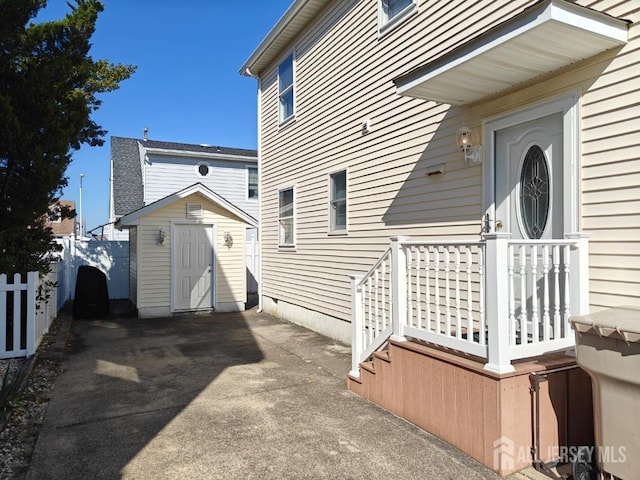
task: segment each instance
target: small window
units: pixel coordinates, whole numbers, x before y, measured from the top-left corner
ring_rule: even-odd
[[[205,162],[201,162],[197,164],[196,169],[198,176],[203,177],[209,177],[211,174],[211,169],[207,163]]]
[[[380,29],[383,30],[385,26],[393,24],[405,17],[415,10],[415,0],[379,0]]]
[[[294,81],[293,58],[293,52],[279,65],[278,72],[279,98],[279,123],[282,124],[294,116]]]
[[[258,169],[255,167],[248,167],[247,171],[248,173],[248,199],[258,199]]]
[[[347,213],[346,209],[347,205],[346,190],[346,172],[345,170],[330,175],[330,232],[337,232],[346,231],[347,225]]]
[[[290,188],[279,191],[279,246],[292,246],[295,244],[294,239],[294,188]]]

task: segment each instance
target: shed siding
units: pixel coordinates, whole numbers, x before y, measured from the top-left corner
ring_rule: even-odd
[[[128,230],[129,236],[129,298],[133,303],[137,303],[137,296],[138,286],[137,282],[138,276],[138,262],[137,239],[137,227],[133,227]]]
[[[622,52],[604,55],[563,74],[483,104],[460,108],[398,96],[391,79],[448,51],[469,38],[522,11],[534,1],[457,2],[429,0],[419,2],[419,13],[378,39],[377,2],[336,1],[303,34],[295,46],[296,119],[279,128],[277,105],[277,64],[261,74],[261,149],[263,294],[345,320],[350,319],[350,295],[349,274],[366,272],[389,244],[390,236],[403,235],[428,239],[479,238],[483,208],[481,167],[467,167],[455,146],[455,132],[463,122],[478,131],[483,118],[509,112],[524,105],[581,88],[582,92],[582,169],[583,230],[593,232],[591,297],[595,307],[640,303],[640,260],[639,163],[638,96],[640,92],[638,27],[631,27],[629,43]],[[328,179],[331,172],[347,169],[348,235],[329,235]],[[278,189],[295,185],[296,249],[278,249]],[[581,1],[583,5],[637,22],[640,16],[632,2]],[[445,175],[426,176],[429,167],[446,163]],[[620,241],[627,241],[628,255],[618,255]],[[362,132],[363,120],[371,119],[371,132]],[[619,274],[623,265],[628,272],[627,281]]]
[[[204,208],[204,216],[198,223],[215,225],[214,253],[216,264],[216,302],[246,302],[245,232],[246,226],[242,221],[198,194],[193,194],[145,216],[141,218],[138,234],[140,245],[140,252],[138,265],[140,280],[140,288],[138,294],[138,308],[169,306],[171,297],[171,239],[169,234],[164,246],[158,245],[158,235],[160,228],[165,228],[167,232],[171,232],[171,222],[180,223],[194,222],[186,220],[186,203],[202,203]],[[224,232],[229,232],[233,239],[233,245],[229,248],[224,245]]]
[[[166,196],[199,182],[206,186],[236,206],[255,218],[258,219],[258,199],[248,199],[248,185],[247,166],[257,167],[256,163],[232,161],[206,160],[212,173],[207,177],[200,176],[197,171],[197,166],[201,160],[175,157],[148,155],[149,160],[145,162],[145,204],[149,204]]]

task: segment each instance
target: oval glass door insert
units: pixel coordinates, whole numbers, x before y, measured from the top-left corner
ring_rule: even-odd
[[[542,237],[548,220],[550,203],[550,178],[547,160],[543,151],[538,145],[532,145],[527,152],[522,167],[520,179],[520,194],[519,203],[520,215],[525,233],[530,239],[538,239]]]

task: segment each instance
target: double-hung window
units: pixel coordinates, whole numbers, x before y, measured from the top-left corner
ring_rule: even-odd
[[[346,174],[346,170],[330,174],[330,232],[344,232],[347,228],[347,219]]]
[[[388,25],[394,24],[402,18],[403,18],[415,10],[416,5],[414,0],[378,0],[379,2],[380,27],[381,31]]]
[[[247,167],[248,187],[248,199],[258,199],[258,171],[257,167]]]
[[[295,203],[294,190],[292,187],[279,191],[279,211],[278,215],[279,225],[279,246],[295,246],[294,231],[294,207]]]
[[[281,124],[294,117],[294,87],[293,52],[287,56],[287,57],[278,67],[279,102],[279,123]]]

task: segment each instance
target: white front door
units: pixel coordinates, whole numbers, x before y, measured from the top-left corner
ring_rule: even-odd
[[[495,160],[496,230],[511,233],[513,239],[562,239],[564,234],[563,207],[563,126],[562,115],[557,113],[495,131]]]
[[[212,276],[213,263],[212,226],[208,225],[197,225],[176,225],[174,229],[172,264],[174,275],[174,279],[172,287],[173,305],[173,310],[187,310],[210,309],[213,305]]]

